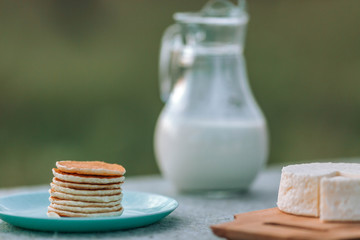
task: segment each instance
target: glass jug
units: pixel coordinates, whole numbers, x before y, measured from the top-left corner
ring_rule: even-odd
[[[199,13],[177,13],[173,16],[177,23],[166,30],[163,37],[160,55],[160,86],[161,98],[166,104],[160,115],[156,126],[154,144],[157,162],[163,175],[173,183],[179,191],[219,190],[244,190],[248,188],[266,161],[268,153],[268,145],[266,121],[249,88],[243,51],[246,24],[249,19],[244,6],[245,0],[240,0],[238,6],[227,0],[211,0]]]

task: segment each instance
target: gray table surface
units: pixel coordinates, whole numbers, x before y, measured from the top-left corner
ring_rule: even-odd
[[[176,192],[170,183],[157,176],[128,177],[124,186],[124,190],[132,190],[156,193],[172,197],[176,199],[179,203],[179,207],[167,217],[156,223],[149,226],[140,228],[120,231],[96,233],[62,233],[31,231],[16,227],[0,220],[0,239],[72,239],[220,239],[211,232],[209,226],[215,224],[231,221],[234,214],[274,207],[276,203],[278,187],[280,179],[280,168],[271,168],[261,172],[254,183],[248,193],[236,194],[220,198],[216,195],[194,194],[180,194]],[[0,189],[0,196],[3,196],[20,192],[29,192],[44,189],[49,189],[48,185],[6,189]]]

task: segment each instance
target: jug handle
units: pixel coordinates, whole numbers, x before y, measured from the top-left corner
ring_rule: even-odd
[[[174,50],[182,48],[181,33],[181,27],[177,24],[175,24],[170,26],[166,29],[162,38],[161,44],[159,64],[159,80],[160,96],[163,102],[167,101],[170,95],[176,79],[174,79],[172,73],[174,68],[177,64],[174,54]]]

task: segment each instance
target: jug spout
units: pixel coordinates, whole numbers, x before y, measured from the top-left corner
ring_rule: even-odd
[[[239,0],[237,5],[228,0],[210,0],[199,12],[189,13],[177,13],[173,16],[178,22],[200,24],[228,25],[240,25],[245,24],[248,20],[248,16],[246,10],[246,0]]]
[[[239,4],[237,5],[228,0],[210,0],[200,11],[191,13],[187,12],[179,13],[174,13],[174,18],[181,27],[181,34],[184,45],[198,46],[203,47],[209,47],[222,45],[237,45],[242,46],[244,42],[244,38],[246,30],[246,26],[248,21],[248,16],[245,5],[245,0],[239,0]]]
[[[237,6],[233,3],[231,1],[225,0],[210,0],[203,8],[201,11],[203,14],[203,16],[214,17],[235,17],[241,15],[244,10],[245,12],[246,6],[246,1],[244,0],[239,0],[238,2],[238,6]]]

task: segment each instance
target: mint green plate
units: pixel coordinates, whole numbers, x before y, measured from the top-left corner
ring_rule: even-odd
[[[86,218],[50,218],[46,215],[49,204],[49,192],[38,192],[13,195],[0,198],[0,218],[4,221],[16,226],[28,229],[44,231],[69,232],[85,232],[108,231],[121,230],[145,226],[157,222],[168,215],[177,208],[178,204],[176,200],[165,196],[154,194],[141,192],[123,191],[124,196],[122,202],[124,209],[122,216],[112,217]]]

